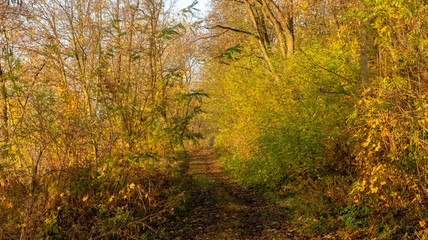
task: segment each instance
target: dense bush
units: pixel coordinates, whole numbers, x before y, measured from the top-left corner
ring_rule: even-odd
[[[281,34],[287,35],[286,31],[280,34],[281,18],[278,14],[293,2],[278,1],[278,10],[269,0],[245,5],[247,11],[234,13],[245,17],[258,16],[260,22],[247,22],[222,16],[226,3],[218,3],[214,9],[219,23],[252,33],[256,38],[240,38],[241,32],[236,31],[216,41],[228,55],[222,54],[205,66],[207,81],[205,88],[213,94],[207,106],[208,117],[217,127],[216,146],[223,155],[224,168],[244,185],[291,196],[295,212],[295,224],[315,235],[335,234],[341,238],[378,238],[425,237],[428,212],[422,207],[426,204],[427,148],[426,144],[427,58],[426,54],[428,30],[427,7],[425,1],[336,1],[325,3],[314,1],[294,3],[296,50],[292,56],[281,56]],[[269,6],[276,10],[269,13]]]

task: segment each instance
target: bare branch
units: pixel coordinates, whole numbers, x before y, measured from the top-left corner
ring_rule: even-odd
[[[246,34],[256,37],[258,37],[255,34],[247,31],[233,28],[225,26],[219,25],[218,25],[211,27],[207,27],[207,29],[213,29],[218,28],[230,31]]]

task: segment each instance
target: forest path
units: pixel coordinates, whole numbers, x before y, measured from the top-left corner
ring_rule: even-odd
[[[193,207],[188,219],[186,219],[186,226],[180,239],[208,239],[212,240],[221,239],[298,239],[289,227],[287,223],[287,216],[289,212],[287,206],[281,206],[264,198],[256,193],[244,189],[227,177],[216,163],[211,149],[194,151],[186,160],[186,167],[187,171],[192,177],[195,186],[192,192],[192,203]]]

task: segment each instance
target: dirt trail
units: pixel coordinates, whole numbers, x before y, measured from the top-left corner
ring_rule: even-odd
[[[282,207],[269,201],[255,193],[244,189],[226,177],[214,160],[210,150],[202,150],[192,153],[186,162],[188,174],[191,174],[195,187],[192,194],[193,208],[189,218],[186,221],[186,228],[183,232],[181,239],[273,239],[300,239],[288,228],[287,221],[287,207]]]

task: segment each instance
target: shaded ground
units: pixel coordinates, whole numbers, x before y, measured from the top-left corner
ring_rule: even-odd
[[[182,219],[183,225],[176,236],[175,240],[184,239],[275,239],[300,239],[289,228],[287,224],[287,215],[288,210],[286,206],[280,206],[268,200],[253,192],[244,189],[226,177],[215,163],[210,150],[202,150],[192,153],[186,163],[188,173],[191,174],[195,187],[192,193],[192,203],[193,207],[189,217]]]

